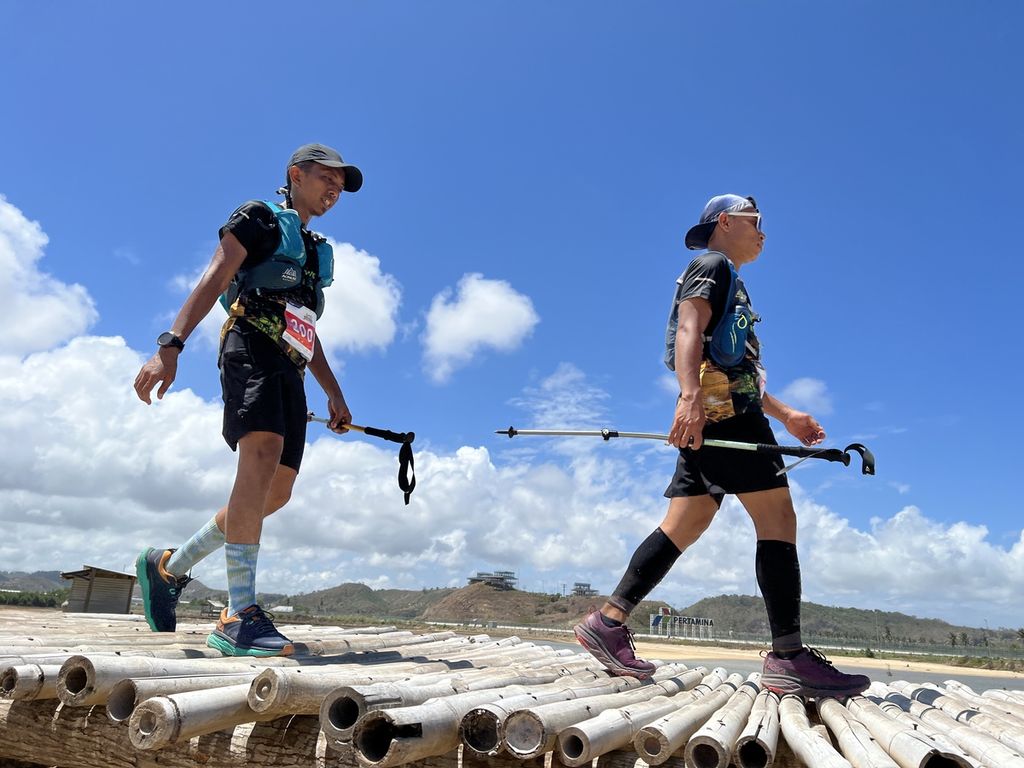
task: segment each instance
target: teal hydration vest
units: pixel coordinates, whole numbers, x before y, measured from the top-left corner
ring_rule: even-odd
[[[318,319],[322,315],[324,307],[323,288],[332,285],[334,261],[332,247],[321,235],[313,233],[319,263],[316,281],[310,284],[305,277],[306,250],[302,235],[302,224],[297,212],[268,201],[264,201],[274,214],[280,234],[280,244],[272,256],[252,266],[240,269],[220,299],[222,306],[228,311],[240,295],[253,290],[257,293],[283,291],[299,287],[305,282],[315,293],[315,312]]]

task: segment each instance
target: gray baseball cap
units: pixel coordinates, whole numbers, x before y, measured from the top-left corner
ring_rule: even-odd
[[[719,215],[724,212],[739,211],[752,206],[756,211],[757,206],[753,197],[744,197],[733,194],[723,194],[711,198],[706,205],[697,224],[690,228],[685,237],[685,244],[688,249],[694,250],[707,248],[709,239],[717,224]]]
[[[344,162],[340,154],[332,148],[318,143],[312,143],[301,146],[294,152],[289,161],[286,170],[296,164],[305,161],[313,161],[325,166],[344,169],[345,175],[344,190],[349,193],[357,192],[361,188],[363,181],[363,175],[358,167]]]

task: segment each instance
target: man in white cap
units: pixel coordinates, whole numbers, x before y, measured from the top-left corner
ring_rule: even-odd
[[[758,320],[737,270],[759,258],[765,239],[755,198],[729,194],[712,197],[684,240],[689,249],[708,249],[694,259],[678,280],[667,327],[665,363],[675,372],[680,389],[668,442],[680,449],[675,474],[664,495],[670,499],[666,518],[636,550],[618,586],[604,606],[575,627],[577,639],[615,674],[646,678],[654,671],[654,665],[635,656],[626,620],[634,608],[661,581],[685,549],[696,541],[711,523],[726,493],[736,494],[753,521],[757,537],[755,571],[766,605],[772,637],[772,651],[767,653],[760,684],[778,693],[811,696],[851,696],[866,690],[871,681],[865,676],[840,673],[819,651],[803,646],[800,630],[800,572],[796,544],[797,520],[780,456],[701,446],[705,438],[771,444],[776,442],[766,415],[777,419],[806,446],[820,443],[826,434],[813,416],[792,408],[765,391],[765,374],[753,325]]]
[[[287,503],[301,463],[307,422],[304,375],[308,367],[327,396],[331,430],[342,433],[351,421],[350,411],[315,330],[324,307],[323,291],[333,280],[333,253],[326,239],[306,228],[313,217],[323,215],[337,204],[343,191],[356,193],[363,183],[360,168],[344,162],[337,151],[321,144],[306,144],[294,152],[287,164],[283,203],[253,200],[238,208],[219,231],[220,243],[205,273],[186,300],[169,330],[158,337],[158,351],[142,367],[134,383],[139,398],[149,405],[151,389],[158,384],[157,397],[161,399],[175,379],[178,357],[191,333],[219,299],[229,313],[222,331],[219,360],[224,408],[223,437],[239,457],[233,488],[227,504],[178,549],[145,548],[135,561],[147,620],[154,631],[175,631],[177,602],[193,564],[224,546],[230,600],[207,644],[231,656],[272,656],[292,654],[293,646],[256,602],[255,575],[263,519]]]

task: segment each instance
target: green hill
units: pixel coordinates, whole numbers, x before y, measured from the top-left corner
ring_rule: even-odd
[[[920,618],[896,612],[827,606],[803,601],[801,613],[802,632],[805,636],[838,642],[847,642],[861,646],[899,645],[903,646],[926,645],[950,646],[950,634],[956,635],[956,646],[983,646],[987,643],[1003,647],[1011,647],[1015,644],[1024,645],[1024,639],[1017,630],[1004,629],[983,629],[951,624],[942,620]],[[682,615],[708,617],[714,620],[716,637],[728,637],[730,632],[741,635],[767,635],[767,615],[761,597],[737,595],[722,595],[701,600],[679,611]]]

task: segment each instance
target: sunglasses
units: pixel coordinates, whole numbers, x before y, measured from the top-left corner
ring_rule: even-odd
[[[762,225],[762,214],[759,212],[742,211],[734,212],[727,212],[726,212],[728,216],[746,217],[755,219],[754,225],[759,232],[763,232]]]

